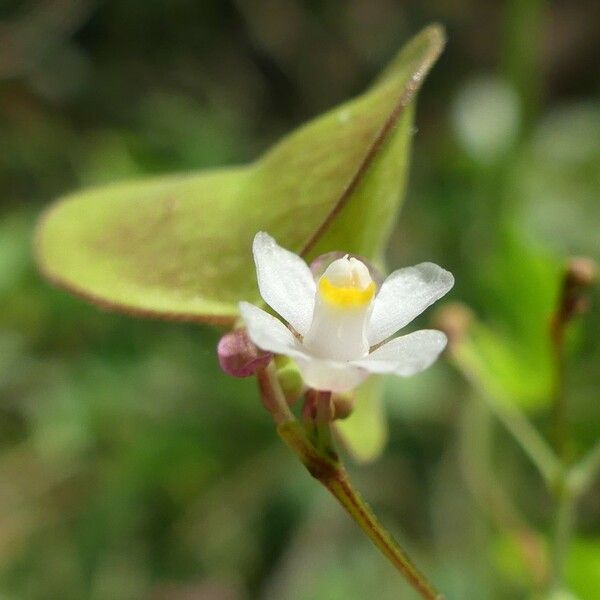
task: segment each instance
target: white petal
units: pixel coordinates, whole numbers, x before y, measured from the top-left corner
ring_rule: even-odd
[[[367,335],[370,346],[374,346],[392,335],[409,323],[427,308],[451,289],[454,283],[454,278],[451,273],[432,263],[422,263],[417,265],[395,271],[387,277],[375,299]]]
[[[254,237],[253,250],[257,273],[258,286],[262,297],[269,306],[288,322],[302,335],[306,334],[310,326],[312,318],[316,288],[316,284],[308,266],[299,256],[279,246],[271,236],[264,232],[260,232]]]
[[[291,356],[295,356],[299,354],[303,354],[299,349],[299,345],[296,339],[290,330],[279,320],[258,307],[246,302],[241,302],[239,305],[240,311],[248,332],[248,335],[254,344],[261,349],[270,352]]]
[[[289,356],[296,361],[306,385],[315,389],[339,392],[348,391],[358,386],[370,374],[365,369],[343,362],[324,360],[309,355],[287,327],[279,320],[256,306],[242,301],[239,306],[241,314],[246,326],[250,339],[261,349],[275,353]]]
[[[341,393],[354,389],[368,377],[369,372],[361,367],[356,366],[350,363],[338,361],[332,361],[306,355],[294,357],[306,385],[314,389]]]
[[[419,330],[407,335],[395,338],[384,344],[365,358],[352,362],[353,365],[366,369],[372,373],[392,373],[404,377],[416,374],[426,369],[436,360],[447,344],[447,338],[443,332],[435,330]]]

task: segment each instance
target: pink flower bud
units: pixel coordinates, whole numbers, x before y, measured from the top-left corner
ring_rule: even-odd
[[[217,349],[219,363],[223,371],[232,376],[241,378],[253,375],[262,368],[266,367],[272,358],[272,354],[258,349],[251,341],[247,335],[246,329],[237,329],[226,334],[220,339]]]

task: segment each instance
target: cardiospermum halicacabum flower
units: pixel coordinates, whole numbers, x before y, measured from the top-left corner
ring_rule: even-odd
[[[398,337],[390,338],[451,289],[455,281],[451,273],[432,263],[424,263],[394,271],[378,286],[367,266],[357,258],[346,255],[331,262],[320,277],[316,280],[307,264],[297,255],[281,247],[266,233],[260,232],[254,237],[253,250],[259,289],[263,299],[289,326],[260,308],[246,302],[240,302],[240,311],[250,339],[259,349],[292,358],[297,364],[307,386],[316,390],[343,392],[352,390],[371,374],[389,373],[404,377],[419,373],[431,365],[446,346],[446,336],[438,330],[420,330]]]

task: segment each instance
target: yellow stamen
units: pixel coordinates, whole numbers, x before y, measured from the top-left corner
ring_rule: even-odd
[[[375,283],[371,282],[366,288],[362,289],[351,286],[336,286],[331,283],[327,277],[323,276],[319,281],[319,291],[322,297],[327,303],[338,307],[347,308],[361,307],[368,303],[373,299],[376,289]]]

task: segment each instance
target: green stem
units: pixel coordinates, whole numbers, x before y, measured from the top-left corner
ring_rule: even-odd
[[[576,498],[565,481],[563,486],[558,490],[554,529],[554,537],[552,547],[552,589],[559,590],[563,588],[565,563],[575,524],[575,506]]]
[[[573,263],[565,269],[562,285],[562,291],[556,309],[550,324],[549,338],[554,361],[554,380],[553,405],[555,450],[560,460],[563,471],[553,491],[556,503],[554,537],[552,550],[553,560],[553,588],[559,591],[563,587],[565,563],[575,524],[575,503],[585,486],[586,468],[584,472],[583,482],[577,482],[578,470],[569,466],[569,433],[568,404],[565,386],[565,340],[566,330],[576,311],[577,300],[581,292]],[[593,470],[594,455],[592,451],[591,457]]]
[[[416,567],[395,539],[387,531],[349,481],[348,474],[331,444],[330,420],[332,415],[331,402],[331,395],[327,393],[319,393],[317,397],[317,445],[309,437],[304,426],[298,421],[290,410],[280,386],[274,366],[271,364],[257,374],[264,405],[271,412],[276,423],[278,433],[287,446],[296,454],[312,476],[323,484],[375,545],[390,561],[424,600],[443,600],[443,596],[439,594]]]
[[[517,408],[508,403],[503,401],[490,392],[479,378],[475,367],[467,354],[457,349],[452,355],[453,363],[471,385],[485,401],[491,410],[511,434],[541,474],[549,490],[553,490],[557,479],[562,476],[563,467],[557,457],[548,444],[523,413]]]
[[[544,0],[509,0],[505,4],[505,23],[503,57],[503,69],[505,77],[512,83],[519,94],[523,108],[524,125],[526,132],[531,126],[539,110],[543,85],[541,63],[541,57],[543,14],[546,4]]]
[[[598,441],[589,453],[577,464],[570,469],[568,483],[574,494],[578,496],[584,493],[594,481],[600,470],[600,441]]]
[[[296,420],[294,415],[290,409],[280,384],[278,380],[276,367],[272,360],[268,366],[258,371],[257,376],[262,401],[264,406],[272,415],[277,425]]]
[[[443,596],[436,591],[417,568],[395,540],[386,530],[360,495],[352,486],[345,471],[341,468],[336,477],[328,482],[323,482],[328,489],[376,546],[405,577],[412,586],[424,599],[442,600]]]
[[[488,514],[495,521],[498,528],[512,536],[521,554],[523,560],[528,566],[533,576],[536,586],[541,587],[545,585],[548,575],[548,567],[546,553],[539,534],[530,527],[523,516],[493,476],[493,468],[491,464],[492,438],[493,432],[492,414],[488,407],[477,398],[470,398],[464,406],[460,434],[460,452],[462,471],[467,485],[475,501],[483,512]]]
[[[550,332],[551,342],[554,364],[553,414],[554,442],[555,451],[565,465],[566,464],[568,447],[567,443],[568,435],[568,425],[567,402],[565,390],[565,366],[564,345],[565,327],[566,323],[563,319],[561,310],[555,316],[552,323]]]
[[[504,405],[500,403],[494,403],[492,407],[495,413],[512,435],[519,443],[532,462],[536,465],[548,486],[553,486],[557,476],[562,470],[560,463],[543,438],[524,415],[519,410],[514,408],[509,405]]]
[[[551,340],[554,357],[555,377],[553,398],[554,416],[555,452],[548,444],[519,409],[503,401],[490,391],[479,376],[476,361],[469,351],[462,348],[455,348],[451,356],[455,365],[486,401],[488,405],[509,431],[541,473],[549,491],[554,498],[556,505],[553,539],[551,552],[552,558],[551,589],[560,590],[564,584],[564,570],[569,547],[575,526],[575,507],[578,499],[590,485],[600,468],[600,443],[577,465],[570,467],[567,461],[568,439],[567,414],[567,404],[564,386],[564,329],[568,320],[560,310],[552,321]]]
[[[317,436],[316,445],[319,450],[326,453],[332,451],[333,447],[332,431],[330,425],[334,415],[331,392],[318,391],[316,399],[316,428]]]
[[[322,483],[375,545],[387,558],[425,600],[443,600],[443,596],[436,591],[414,564],[395,539],[389,534],[368,505],[353,487],[343,466],[336,455],[323,455],[308,439],[301,425],[297,422],[288,422],[278,426],[278,433],[284,441],[301,460],[311,475]]]

